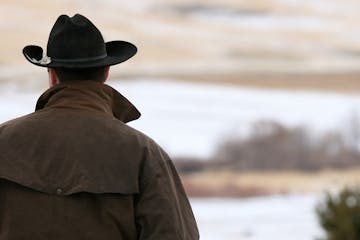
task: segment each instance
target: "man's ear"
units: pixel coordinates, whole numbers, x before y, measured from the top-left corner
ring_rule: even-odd
[[[59,79],[54,69],[52,68],[48,68],[49,82],[49,86],[52,87],[58,84],[59,83]]]
[[[106,67],[105,68],[104,81],[102,82],[106,82],[106,80],[107,80],[109,76],[109,73],[110,67],[108,66]]]

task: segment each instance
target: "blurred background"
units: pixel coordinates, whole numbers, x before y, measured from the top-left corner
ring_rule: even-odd
[[[22,47],[33,44],[45,47],[50,30],[59,15],[80,13],[88,17],[101,30],[106,41],[127,40],[138,46],[139,53],[130,61],[112,68],[110,84],[135,104],[142,113],[142,117],[130,125],[144,132],[160,144],[174,160],[192,204],[199,226],[201,238],[205,240],[282,239],[301,240],[327,238],[328,230],[323,217],[326,213],[326,200],[331,203],[328,193],[337,194],[345,187],[353,189],[360,183],[360,48],[360,2],[355,0],[135,0],[54,0],[50,1],[0,0],[0,29],[1,33],[0,56],[0,122],[32,112],[38,97],[48,86],[46,69],[30,65],[22,55]],[[360,198],[343,194],[349,212],[360,203]],[[360,239],[360,238],[334,238],[339,239]]]

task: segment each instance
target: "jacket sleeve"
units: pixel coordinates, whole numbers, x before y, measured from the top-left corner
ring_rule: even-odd
[[[199,235],[195,219],[189,202],[179,177],[173,164],[169,157],[160,147],[156,146],[148,150],[142,165],[142,170],[140,174],[140,193],[136,196],[135,203],[135,214],[138,237],[139,240],[194,240],[199,239]]]

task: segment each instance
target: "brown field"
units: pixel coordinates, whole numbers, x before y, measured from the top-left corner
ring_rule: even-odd
[[[330,191],[336,190],[344,186],[359,186],[360,182],[360,169],[350,169],[348,170],[327,170],[311,173],[291,171],[287,172],[253,172],[241,173],[228,171],[210,172],[204,172],[191,175],[182,176],[183,183],[188,194],[193,197],[245,197],[275,194],[304,193]]]
[[[173,79],[181,81],[222,85],[246,87],[264,89],[276,89],[296,91],[301,90],[329,92],[335,92],[349,94],[360,94],[360,72],[356,73],[230,73],[219,73],[209,74],[205,72],[202,74],[155,74],[147,73],[141,74],[131,74],[125,75],[126,78],[146,77],[164,79]],[[114,73],[115,78],[120,78],[124,76],[119,73]]]
[[[103,1],[95,0],[90,3],[84,0],[72,1],[64,0],[44,1],[3,0],[0,6],[2,40],[0,62],[0,81],[19,81],[19,85],[37,83],[44,74],[28,64],[22,55],[21,50],[25,45],[34,44],[45,46],[49,32],[57,16],[63,13],[71,15],[78,12],[90,17],[103,32],[106,40],[121,39],[133,42],[138,46],[139,52],[133,60],[113,69],[113,79],[148,77],[262,88],[300,90],[331,91],[356,94],[360,92],[360,82],[357,78],[360,74],[360,46],[357,36],[359,14],[355,10],[360,4],[355,1],[349,1],[345,4],[339,0],[335,0],[331,3],[346,11],[340,11],[335,7],[331,12],[323,11],[310,2],[299,1],[295,4],[280,0],[258,1],[231,0],[187,1],[152,0],[120,4],[116,1]],[[325,27],[315,28],[310,24],[301,28],[282,28],[282,22],[265,31],[262,25],[246,25],[213,19],[209,24],[208,19],[199,17],[197,11],[210,11],[210,15],[217,11],[233,12],[242,17],[249,15],[273,16],[282,19],[295,20],[288,16],[298,17],[306,22],[315,19],[315,23],[320,21]]]

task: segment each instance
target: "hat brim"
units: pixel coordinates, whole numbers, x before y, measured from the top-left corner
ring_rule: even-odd
[[[39,46],[33,45],[29,45],[23,48],[23,53],[26,59],[31,63],[38,66],[42,67],[59,68],[57,67],[70,68],[87,68],[108,66],[115,65],[126,61],[132,57],[138,52],[136,46],[131,43],[124,41],[111,41],[105,43],[106,46],[107,56],[103,58],[94,60],[87,60],[75,61],[71,60],[67,61],[66,60],[56,61],[56,59],[47,58],[44,60],[43,56],[44,50]]]

